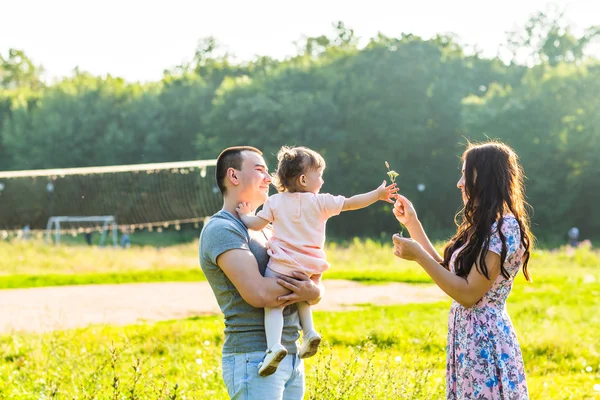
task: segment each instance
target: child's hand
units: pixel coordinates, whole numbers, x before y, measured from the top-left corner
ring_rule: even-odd
[[[239,215],[243,215],[252,214],[252,211],[250,203],[249,203],[244,202],[240,203],[236,209],[236,211],[238,214]]]
[[[382,200],[392,204],[394,204],[396,196],[398,189],[396,183],[392,183],[392,184],[386,187],[386,181],[384,180],[381,185],[377,188],[378,200]]]

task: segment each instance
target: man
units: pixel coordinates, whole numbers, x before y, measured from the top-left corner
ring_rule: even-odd
[[[568,232],[569,241],[569,245],[572,247],[578,247],[579,243],[578,239],[579,237],[579,229],[576,227],[572,227]]]
[[[304,301],[314,304],[319,301],[323,289],[303,274],[298,274],[293,278],[276,279],[263,277],[268,260],[266,248],[271,230],[249,231],[242,222],[235,211],[240,202],[249,202],[255,209],[267,200],[271,177],[260,150],[247,146],[227,148],[217,158],[216,175],[217,184],[224,198],[223,209],[213,215],[201,231],[199,249],[201,266],[225,316],[225,338],[222,361],[223,376],[230,399],[266,399],[299,400],[303,398],[305,385],[303,363],[298,357],[296,343],[301,329],[295,302]],[[268,354],[264,355],[267,347],[264,325],[264,307],[289,306],[284,311],[284,325],[282,343],[289,353],[280,363],[275,373],[264,377],[259,375],[259,365]]]

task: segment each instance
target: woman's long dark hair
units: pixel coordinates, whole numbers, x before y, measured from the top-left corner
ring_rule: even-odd
[[[455,261],[455,273],[459,276],[467,278],[474,264],[480,273],[490,280],[489,273],[485,260],[491,236],[491,227],[498,220],[497,229],[502,243],[501,256],[501,274],[508,279],[509,274],[504,266],[507,253],[506,238],[502,232],[503,216],[509,213],[515,217],[519,225],[521,234],[521,243],[525,249],[523,264],[523,272],[527,280],[531,280],[527,269],[532,243],[534,238],[530,230],[530,222],[526,207],[523,182],[524,176],[516,154],[508,145],[494,141],[481,144],[468,144],[462,158],[465,166],[465,192],[468,200],[461,212],[462,218],[456,233],[445,246],[443,265],[448,268],[452,254],[466,243],[466,245],[458,254]]]

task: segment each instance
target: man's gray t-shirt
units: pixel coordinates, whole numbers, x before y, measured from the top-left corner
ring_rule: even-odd
[[[253,307],[244,301],[239,292],[221,269],[216,263],[218,256],[232,249],[250,250],[257,260],[261,275],[263,275],[269,259],[266,248],[268,239],[264,231],[252,231],[247,229],[243,222],[236,218],[229,212],[221,210],[211,217],[207,224],[203,228],[200,236],[199,251],[201,267],[214,293],[225,318],[225,341],[223,347],[223,353],[243,353],[267,350],[267,345],[264,324],[264,309]],[[297,354],[296,342],[301,328],[298,316],[297,307],[293,305],[284,309],[284,325],[282,337],[282,344],[290,354]]]

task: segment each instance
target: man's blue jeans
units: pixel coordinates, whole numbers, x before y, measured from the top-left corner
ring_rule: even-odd
[[[275,373],[266,377],[258,376],[258,365],[263,359],[266,352],[259,352],[223,354],[222,363],[223,377],[230,399],[235,400],[302,400],[305,390],[304,362],[295,354],[289,354],[283,359]]]

